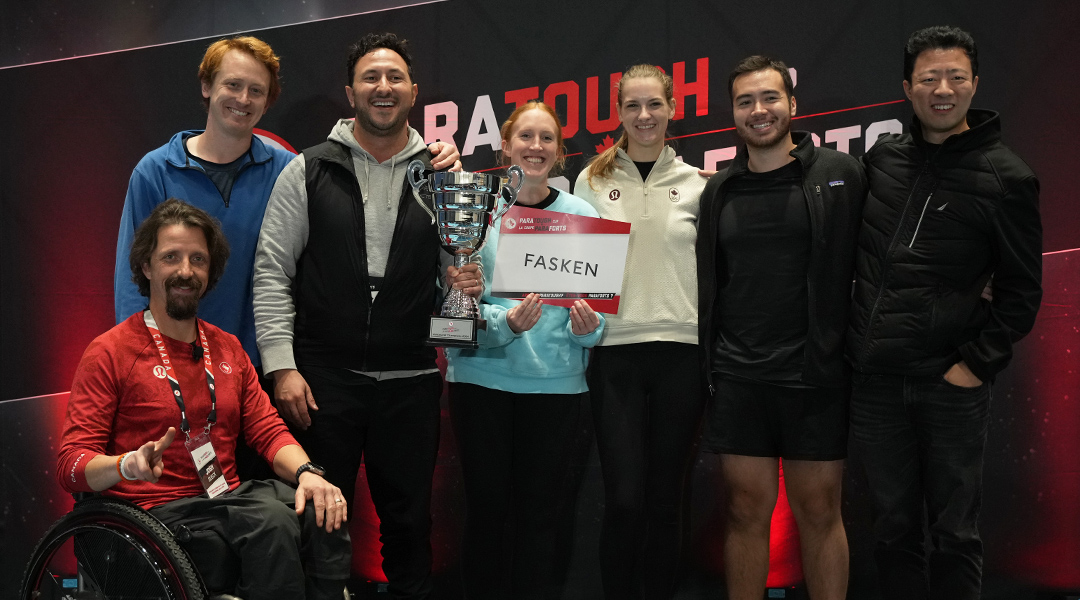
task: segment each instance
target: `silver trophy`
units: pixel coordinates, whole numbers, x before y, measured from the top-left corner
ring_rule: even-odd
[[[408,167],[408,179],[416,199],[438,226],[438,233],[442,247],[453,255],[458,269],[468,263],[471,256],[480,250],[486,240],[488,227],[514,204],[523,181],[523,171],[517,164],[506,169],[509,177],[471,172],[425,172],[424,162],[413,160]],[[477,328],[480,313],[475,299],[458,289],[451,289],[446,295],[439,316],[432,316],[428,341],[430,345],[477,348]]]

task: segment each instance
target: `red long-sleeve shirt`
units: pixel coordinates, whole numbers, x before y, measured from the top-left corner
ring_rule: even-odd
[[[180,411],[161,367],[161,362],[140,311],[94,340],[84,353],[74,377],[57,463],[57,477],[68,492],[90,491],[85,475],[86,464],[98,454],[115,455],[138,449],[143,443],[159,440],[170,426],[177,428],[177,437],[163,454],[164,472],[158,482],[122,481],[104,492],[148,508],[178,499],[196,496],[204,492],[180,430]],[[258,384],[256,371],[235,337],[210,324],[199,321],[208,339],[217,393],[217,422],[211,430],[211,438],[231,490],[240,483],[235,470],[235,447],[241,430],[248,444],[270,463],[281,448],[296,442]],[[192,437],[202,432],[212,405],[202,361],[192,357],[192,345],[163,336],[184,400]]]

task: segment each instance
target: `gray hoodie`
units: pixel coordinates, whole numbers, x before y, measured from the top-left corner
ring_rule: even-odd
[[[296,264],[309,240],[305,159],[302,153],[286,166],[278,177],[266,208],[255,259],[254,290],[254,306],[258,349],[262,357],[264,372],[296,368],[292,350],[295,309],[291,292],[292,282],[296,273]],[[409,126],[406,147],[387,161],[380,163],[358,144],[352,133],[353,119],[340,119],[327,138],[351,148],[354,171],[363,194],[365,217],[365,236],[369,275],[376,278],[384,275],[398,212],[398,201],[402,195],[408,158],[427,147],[420,135]]]

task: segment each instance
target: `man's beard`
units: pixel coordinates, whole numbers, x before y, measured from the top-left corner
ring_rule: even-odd
[[[378,123],[374,121],[368,108],[362,109],[357,109],[354,121],[358,125],[369,134],[378,137],[390,137],[396,135],[402,131],[407,124],[408,116],[408,111],[397,114],[391,121],[384,123]]]
[[[770,139],[764,140],[751,136],[744,136],[741,130],[736,131],[739,135],[748,146],[758,149],[765,149],[772,148],[786,139],[790,129],[790,118],[782,121],[779,119],[774,127],[773,135]]]
[[[182,321],[193,319],[197,316],[198,305],[202,290],[202,283],[196,278],[182,278],[174,276],[165,281],[166,297],[166,312],[169,317],[175,320]],[[189,286],[194,292],[191,296],[178,297],[171,293],[172,287]]]

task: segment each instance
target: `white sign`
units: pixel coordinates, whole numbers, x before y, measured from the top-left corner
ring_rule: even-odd
[[[494,297],[521,299],[530,293],[536,293],[548,304],[569,307],[578,299],[585,299],[595,311],[617,314],[624,273],[630,228],[629,223],[516,206],[502,217],[491,292]]]

